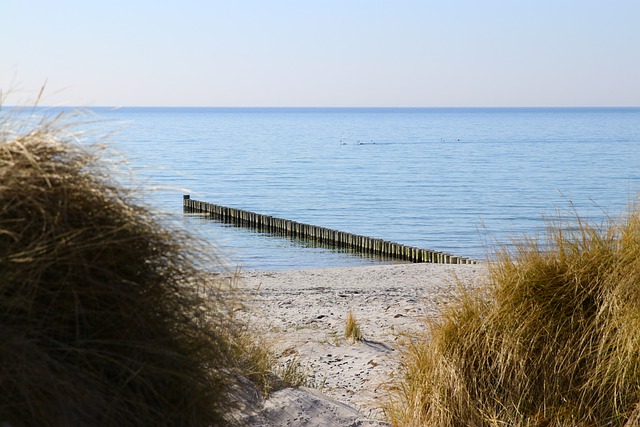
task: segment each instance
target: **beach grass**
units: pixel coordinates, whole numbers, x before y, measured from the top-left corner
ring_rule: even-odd
[[[113,167],[102,157],[106,148],[87,141],[86,135],[65,117],[9,117],[3,113],[0,124],[0,424],[15,426],[99,425],[104,426],[199,426],[234,425],[235,400],[233,391],[239,376],[248,373],[247,364],[239,363],[239,356],[253,352],[251,334],[233,316],[240,303],[239,292],[227,278],[228,273],[211,248],[177,228],[140,202],[138,194],[115,183]]]
[[[270,394],[281,389],[289,387],[295,388],[310,385],[309,374],[304,368],[298,359],[294,357],[286,363],[281,362],[272,342],[260,336],[259,332],[250,328],[244,323],[232,329],[233,334],[227,338],[232,344],[232,359],[238,372],[253,383],[261,393],[264,398],[269,398]]]
[[[498,250],[494,261],[489,264],[488,285],[475,290],[461,289],[453,300],[446,303],[440,317],[428,321],[427,335],[406,342],[404,368],[387,412],[394,426],[430,425],[435,426],[567,426],[624,425],[640,399],[640,238],[640,211],[634,205],[624,217],[595,226],[576,217],[575,221],[549,220],[546,234],[540,238],[520,238]]]
[[[346,339],[350,339],[354,342],[359,342],[363,340],[363,336],[360,328],[352,311],[350,310],[347,315],[347,318],[345,324],[345,333],[344,335]]]

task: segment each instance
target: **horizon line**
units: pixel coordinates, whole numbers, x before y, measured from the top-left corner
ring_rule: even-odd
[[[101,108],[119,109],[130,108],[191,108],[195,109],[200,108],[205,109],[209,108],[213,109],[217,108],[222,109],[589,109],[606,108],[617,109],[626,108],[635,109],[640,108],[640,105],[606,105],[574,106],[570,105],[562,106],[235,106],[213,105],[208,106],[196,105],[89,105],[4,105],[0,104],[0,111],[2,107],[13,108],[78,108],[82,109]]]

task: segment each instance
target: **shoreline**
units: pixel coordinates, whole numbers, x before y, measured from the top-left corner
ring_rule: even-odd
[[[296,359],[309,374],[310,383],[324,395],[357,410],[369,420],[384,420],[382,408],[388,399],[388,387],[394,375],[399,373],[401,364],[400,337],[417,335],[426,329],[424,320],[438,315],[438,305],[443,304],[460,283],[466,286],[476,286],[482,282],[486,274],[486,264],[441,264],[420,263],[293,270],[259,270],[241,271],[240,285],[248,294],[247,308],[240,314],[248,324],[272,343],[280,363],[285,364]],[[363,342],[353,342],[344,338],[345,324],[349,310],[353,313],[364,337]]]

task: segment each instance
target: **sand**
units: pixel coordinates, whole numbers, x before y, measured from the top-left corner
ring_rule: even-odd
[[[401,337],[415,337],[426,329],[424,319],[438,314],[438,306],[449,300],[459,283],[468,286],[476,286],[484,280],[486,269],[485,265],[394,264],[378,266],[321,269],[243,272],[241,282],[248,291],[247,309],[242,313],[246,321],[272,342],[282,365],[296,359],[308,372],[312,388],[288,389],[275,393],[265,402],[260,403],[261,413],[251,419],[251,425],[321,426],[325,425],[386,426],[383,408],[388,399],[390,382],[399,371],[402,358],[400,348]],[[349,311],[353,312],[364,338],[361,343],[344,338],[345,324]]]

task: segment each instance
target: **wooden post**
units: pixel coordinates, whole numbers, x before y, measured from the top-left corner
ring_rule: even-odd
[[[408,246],[393,242],[302,223],[243,210],[204,202],[191,199],[186,193],[183,197],[183,209],[187,212],[198,212],[203,213],[226,222],[252,227],[260,230],[308,239],[316,240],[334,246],[353,249],[353,251],[416,262],[447,263],[452,264],[473,264],[477,262],[467,258],[435,251]]]

